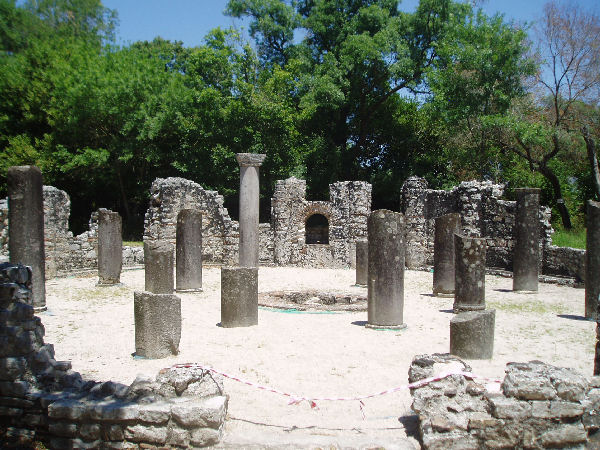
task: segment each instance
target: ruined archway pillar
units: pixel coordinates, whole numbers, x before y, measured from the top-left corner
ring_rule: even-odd
[[[45,284],[45,256],[43,188],[42,174],[39,168],[35,166],[13,166],[8,169],[7,177],[9,216],[9,258],[12,263],[19,263],[31,267],[32,273],[33,308],[37,311],[46,311]]]
[[[435,218],[434,250],[433,294],[433,295],[443,297],[449,297],[454,296],[455,286],[455,252],[454,235],[460,233],[461,218],[458,213],[451,213]]]
[[[242,267],[258,267],[259,257],[259,169],[266,156],[265,154],[237,153],[236,158],[240,167],[239,217],[239,265]]]

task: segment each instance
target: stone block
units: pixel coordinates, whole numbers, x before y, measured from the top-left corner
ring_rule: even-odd
[[[158,403],[152,403],[140,405],[139,410],[139,420],[147,423],[156,424],[163,424],[169,421],[171,409],[171,404],[163,402]]]
[[[583,443],[587,440],[587,435],[586,431],[581,423],[575,424],[561,424],[555,428],[542,433],[538,438],[538,442],[544,447],[565,447]]]
[[[258,325],[258,267],[221,267],[221,326],[226,327],[241,327]]]
[[[520,421],[531,417],[531,404],[525,401],[520,401],[513,398],[508,398],[501,395],[491,395],[487,397],[490,405],[493,416],[500,419],[507,419]]]
[[[92,405],[73,399],[63,399],[52,403],[48,407],[48,416],[53,419],[66,419],[80,421],[87,418],[89,416]]]
[[[190,431],[183,429],[175,427],[169,427],[167,434],[167,445],[173,445],[181,447],[187,447],[190,439],[191,435]]]
[[[101,426],[97,424],[91,423],[85,423],[80,426],[79,432],[80,438],[87,440],[98,440],[101,436]]]
[[[78,430],[77,424],[69,422],[64,422],[50,422],[48,426],[48,432],[52,435],[67,437],[76,437]]]
[[[486,310],[482,311],[470,311],[457,314],[450,322],[450,353],[462,358],[473,359],[490,359],[493,355],[493,350],[495,323],[495,310]]]
[[[181,299],[177,296],[170,294],[154,294],[150,292],[134,292],[135,341],[136,355],[148,358],[161,358],[178,354],[181,335]]]
[[[3,358],[0,358],[0,381],[14,381],[23,376],[25,372],[26,368],[26,362],[25,358],[21,357],[7,357]]]
[[[216,396],[200,402],[188,402],[172,406],[172,417],[183,427],[202,427],[219,428],[224,421],[227,410],[227,398],[224,396]]]
[[[124,403],[116,401],[105,401],[94,404],[90,411],[90,419],[105,422],[129,422],[137,420],[139,417],[139,406],[134,403]]]
[[[167,437],[167,429],[164,427],[144,426],[146,425],[137,424],[137,425],[128,426],[125,430],[125,439],[135,442],[142,442],[162,445],[166,443]]]
[[[211,428],[199,428],[191,431],[190,444],[199,447],[203,447],[213,445],[218,443],[221,437],[221,431]]]

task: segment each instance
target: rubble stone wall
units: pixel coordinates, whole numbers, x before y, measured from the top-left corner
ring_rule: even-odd
[[[401,209],[407,221],[407,237],[406,264],[408,268],[417,268],[433,264],[434,227],[436,217],[453,212],[461,214],[462,232],[467,236],[487,238],[486,266],[512,270],[512,254],[514,243],[513,232],[516,202],[502,199],[504,186],[485,181],[481,182],[474,181],[464,182],[449,191],[428,189],[427,181],[418,177],[411,177],[403,184],[401,198]],[[540,242],[542,258],[539,263],[541,272],[547,275],[553,275],[573,277],[579,280],[583,279],[582,250],[552,246],[552,228],[550,222],[551,210],[547,207],[540,207]]]
[[[412,409],[417,413],[419,421],[418,429],[424,449],[471,448],[580,448],[587,444],[596,449],[600,442],[600,377],[588,379],[572,369],[555,367],[539,361],[534,361],[527,363],[508,363],[506,369],[506,375],[498,391],[488,390],[482,382],[457,374],[410,390],[413,397]],[[470,367],[456,357],[446,354],[416,355],[409,370],[409,382],[415,382],[438,374],[443,371],[471,371]]]
[[[315,267],[350,267],[354,256],[356,239],[367,237],[367,218],[371,211],[371,185],[365,182],[355,181],[336,182],[330,185],[330,201],[306,201],[306,181],[292,178],[277,181],[271,204],[272,218],[274,261],[276,265],[295,265]],[[305,223],[314,214],[324,215],[328,222],[329,244],[306,244],[305,235]]]
[[[177,177],[165,178],[158,178],[153,182],[150,190],[151,198],[150,205],[145,216],[144,241],[164,240],[175,244],[177,216],[182,209],[196,209],[202,212],[202,250],[204,262],[216,262],[228,264],[235,264],[238,258],[239,224],[231,219],[227,210],[224,206],[224,198],[215,191],[206,190],[198,184],[192,181]]]
[[[53,345],[44,343],[44,327],[39,317],[34,315],[31,290],[31,270],[26,266],[3,263],[0,267],[0,417],[0,442],[28,448],[39,441],[49,448],[80,448],[133,449],[166,446],[170,448],[186,448],[213,445],[220,441],[229,398],[224,394],[221,377],[197,368],[177,368],[163,369],[155,378],[140,376],[129,386],[111,382],[85,381],[79,373],[72,371],[70,361],[56,361]]]
[[[44,204],[44,234],[46,265],[46,278],[51,278],[57,275],[77,270],[97,268],[97,251],[98,247],[97,226],[98,212],[93,212],[90,217],[88,230],[76,236],[68,229],[68,222],[70,214],[70,198],[66,192],[51,186],[43,186]],[[9,256],[8,245],[8,200],[3,198],[0,202],[0,255],[7,261]],[[123,266],[130,266],[143,264],[143,248],[126,246],[123,250]]]

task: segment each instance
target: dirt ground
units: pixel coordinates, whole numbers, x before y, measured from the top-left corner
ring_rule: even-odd
[[[72,360],[73,368],[88,379],[117,381],[128,384],[139,374],[155,375],[159,369],[178,363],[199,363],[253,382],[305,397],[355,397],[406,385],[409,364],[416,354],[449,352],[449,324],[453,299],[432,297],[432,273],[417,271],[405,271],[404,320],[408,327],[401,331],[383,331],[364,328],[367,312],[292,313],[260,308],[258,326],[228,329],[216,325],[220,322],[220,268],[208,267],[203,270],[203,293],[181,294],[183,323],[179,355],[159,360],[133,359],[134,340],[133,292],[144,287],[144,270],[123,271],[120,287],[97,287],[95,274],[47,280],[47,311],[40,314],[46,329],[46,342],[55,344],[57,360]],[[364,401],[364,419],[358,401],[318,401],[315,410],[306,403],[287,405],[289,399],[226,379],[225,388],[230,397],[228,414],[221,446],[231,448],[260,448],[353,447],[418,448],[409,392],[405,390]],[[476,374],[502,379],[506,362],[540,360],[556,365],[575,368],[588,376],[592,374],[596,323],[584,320],[584,290],[550,284],[540,284],[538,294],[512,293],[512,279],[488,276],[486,280],[486,307],[496,309],[495,347],[493,360],[468,361]],[[260,267],[259,292],[315,289],[341,293],[366,294],[366,288],[354,287],[355,270]]]

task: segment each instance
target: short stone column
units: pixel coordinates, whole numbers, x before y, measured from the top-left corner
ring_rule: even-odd
[[[367,327],[400,329],[407,327],[403,322],[405,252],[405,224],[403,214],[385,210],[377,210],[370,214],[368,220],[368,322]]]
[[[513,267],[513,291],[523,291],[538,292],[538,268],[540,260],[539,240],[540,234],[539,205],[539,197],[540,189],[534,188],[520,188],[515,190],[517,196],[515,217],[514,234]]]
[[[360,239],[356,241],[355,251],[356,259],[355,269],[356,271],[356,286],[366,287],[368,283],[368,239]]]
[[[180,210],[177,218],[176,239],[176,292],[195,292],[202,291],[202,217],[200,211],[188,209]]]
[[[99,286],[106,286],[120,283],[120,276],[122,268],[122,220],[119,213],[102,208],[98,210],[98,266]]]
[[[181,335],[181,301],[178,296],[171,294],[154,294],[150,292],[136,292],[134,294],[135,347],[136,356],[148,358],[163,358],[178,354]]]
[[[454,296],[455,282],[455,260],[454,235],[460,233],[460,229],[461,219],[459,213],[452,213],[435,218],[434,251],[433,293],[435,296],[446,297]]]
[[[144,242],[145,281],[145,291],[157,294],[172,294],[174,289],[173,263],[174,265],[173,248],[172,244],[162,241]]]
[[[236,157],[240,167],[239,217],[239,265],[243,267],[258,267],[259,257],[259,168],[267,155],[264,154],[238,153]]]
[[[600,203],[588,199],[587,206],[587,215],[586,219],[587,225],[586,233],[585,292],[585,317],[597,321],[600,317],[599,313],[600,281]]]
[[[20,263],[31,267],[33,276],[32,282],[33,304],[35,311],[46,311],[45,284],[45,256],[44,223],[43,187],[42,174],[40,169],[34,166],[14,166],[9,168],[7,173],[9,234],[9,258],[12,263]]]
[[[456,234],[454,235],[455,251],[455,299],[453,307],[454,312],[481,310],[485,309],[485,272],[486,250],[486,242],[484,238],[471,238]]]
[[[221,326],[226,327],[242,327],[258,325],[258,267],[222,267],[221,272]]]
[[[495,327],[495,309],[489,310],[463,312],[452,318],[450,322],[450,353],[461,358],[472,359],[491,359],[493,355],[493,350]]]

